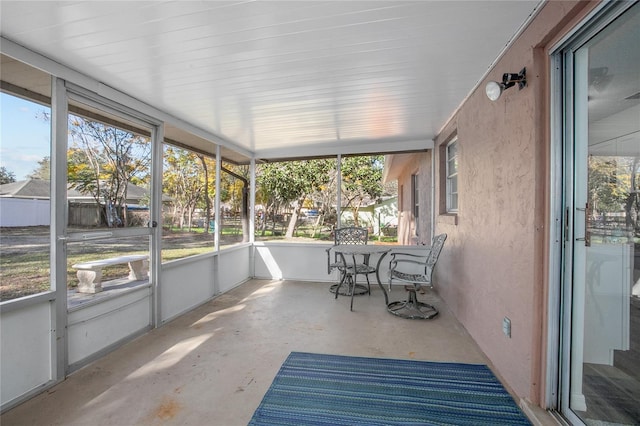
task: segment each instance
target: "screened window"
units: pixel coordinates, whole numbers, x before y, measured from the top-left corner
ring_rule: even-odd
[[[215,193],[215,158],[211,157],[171,145],[165,143],[163,151],[163,179],[162,183],[163,201],[162,210],[163,214],[162,253],[162,261],[169,261],[213,251],[214,247],[214,232],[216,219],[213,209]]]
[[[301,160],[258,164],[256,170],[255,240],[269,240],[307,241],[314,240],[330,240],[337,221],[336,196],[337,186],[336,158],[323,159]]]
[[[447,212],[458,212],[458,143],[457,138],[447,145],[446,150],[446,208]]]
[[[238,165],[223,161],[221,165],[220,188],[220,211],[215,214],[215,226],[219,226],[220,243],[220,247],[227,247],[236,244],[249,241],[249,167],[245,165]]]
[[[338,226],[356,226],[369,228],[371,237],[386,241],[395,241],[397,232],[397,182],[383,184],[382,179],[385,158],[381,155],[342,156],[340,166],[341,176],[338,176],[337,158],[330,158],[289,161],[258,164],[256,170],[255,240],[324,241],[333,240],[333,230]]]
[[[10,300],[50,290],[50,168],[51,142],[50,107],[2,92],[0,99],[2,110],[0,117],[0,138],[2,142],[2,153],[0,162],[0,245],[0,301]]]

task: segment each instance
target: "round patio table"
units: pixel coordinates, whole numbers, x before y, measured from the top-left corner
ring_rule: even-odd
[[[369,245],[352,245],[346,244],[334,246],[334,251],[339,254],[345,267],[340,283],[335,285],[335,298],[337,298],[338,294],[351,296],[350,310],[353,311],[353,296],[359,294],[370,293],[370,288],[357,284],[357,275],[367,275],[375,273],[377,282],[382,290],[387,301],[388,297],[379,277],[379,273],[380,265],[383,259],[392,249],[383,246]],[[370,265],[369,263],[364,261],[358,262],[358,257],[361,256],[365,259],[369,258],[373,255],[377,255],[378,259],[375,266]],[[340,289],[346,281],[348,288],[345,293],[340,293]],[[362,291],[363,287],[365,291]]]

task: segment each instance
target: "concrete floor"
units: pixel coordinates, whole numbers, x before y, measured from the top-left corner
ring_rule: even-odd
[[[376,285],[370,296],[356,296],[353,313],[349,311],[349,297],[334,299],[326,283],[253,280],[157,329],[131,342],[71,375],[67,380],[8,412],[0,417],[2,426],[17,425],[246,425],[282,363],[291,351],[300,351],[362,356],[487,364],[485,356],[437,296],[428,294],[420,297],[438,306],[441,315],[430,321],[405,320],[385,312],[382,290]],[[404,291],[395,288],[391,300],[404,299]]]

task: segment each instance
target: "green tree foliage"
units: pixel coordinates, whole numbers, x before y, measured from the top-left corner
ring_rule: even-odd
[[[235,226],[240,220],[240,225],[242,229],[242,241],[245,242],[249,241],[249,184],[249,165],[239,165],[223,162],[221,169],[222,172],[220,181],[221,191],[221,202],[225,204],[221,208],[231,214]],[[221,224],[224,219],[224,215],[220,214]]]
[[[7,168],[3,166],[1,167],[0,168],[0,184],[2,184],[11,183],[16,181],[15,174],[7,169]]]
[[[215,218],[218,225],[222,227],[227,213],[236,218],[243,210],[243,201],[246,201],[248,186],[245,182],[248,178],[249,171],[248,166],[223,163],[220,179],[220,200],[224,205],[221,212],[214,213],[212,209],[215,198],[215,178],[216,160],[211,157],[167,145],[164,154],[163,192],[172,198],[174,225],[190,230],[193,225],[193,220],[196,209],[201,209],[204,213],[204,227],[208,232],[211,219]],[[247,224],[243,222],[243,240],[248,241],[249,234]],[[245,212],[242,219],[249,220]]]
[[[169,146],[165,146],[164,155],[163,192],[171,197],[173,201],[174,212],[173,216],[177,221],[177,226],[184,229],[185,223],[189,229],[192,227],[192,220],[194,211],[203,197],[205,185],[203,181],[204,172],[201,161],[195,153],[182,149]]]
[[[243,188],[245,188],[245,182],[248,182],[249,178],[249,167],[245,165],[237,165],[225,162],[222,163],[222,171],[220,187],[221,189],[221,202],[230,205],[231,211],[234,213],[238,213],[242,210],[243,192]]]
[[[354,222],[354,226],[359,226],[359,209],[364,205],[376,201],[383,193],[384,187],[382,183],[382,179],[384,164],[384,159],[382,155],[376,156],[360,156],[346,157],[342,159],[341,169],[342,175],[342,193],[343,199],[347,201],[342,207],[348,207],[353,210]]]
[[[212,170],[210,166],[211,160],[207,157],[201,154],[197,155],[197,156],[201,163],[203,174],[202,179],[203,189],[203,193],[205,216],[205,221],[204,225],[205,231],[208,234],[212,210],[211,212],[212,201],[210,197],[210,180],[209,175],[210,170]],[[215,189],[215,180],[213,183]],[[214,168],[215,168],[215,164],[212,164]]]
[[[286,237],[292,237],[299,214],[306,198],[315,192],[321,191],[330,179],[330,173],[334,168],[334,161],[324,160],[308,160],[263,164],[257,174],[257,184],[260,189],[260,197],[267,207],[268,212],[274,215],[280,206],[291,204],[295,205],[286,233]]]
[[[285,236],[292,237],[301,207],[315,207],[320,205],[322,213],[317,219],[316,228],[330,216],[335,206],[337,175],[335,159],[323,159],[321,160],[306,160],[264,164],[260,165],[257,174],[256,202],[266,206],[267,210],[266,220],[262,223],[265,228],[269,219],[273,219],[279,212],[288,211],[290,206],[295,206]],[[356,226],[359,226],[358,213],[360,208],[375,201],[387,192],[394,193],[393,188],[386,189],[382,182],[384,162],[381,155],[373,156],[353,156],[343,158],[341,163],[343,207],[352,208]],[[275,221],[271,224],[275,227]]]

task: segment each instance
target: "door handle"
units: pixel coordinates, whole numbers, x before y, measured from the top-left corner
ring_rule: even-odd
[[[585,247],[590,247],[591,243],[591,238],[590,233],[588,229],[589,209],[589,205],[590,204],[586,203],[584,208],[575,207],[577,211],[583,211],[585,215],[584,220],[584,237],[577,238],[574,240],[579,241],[584,241],[585,243]]]
[[[98,232],[100,233],[87,234],[83,234],[82,237],[83,240],[91,240],[107,238],[113,236],[113,232]]]

